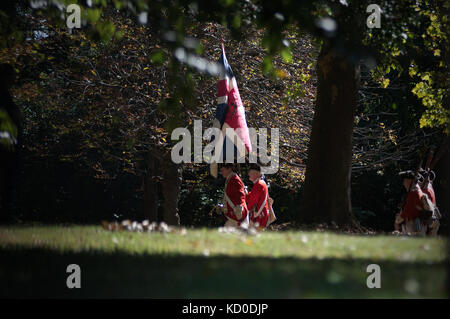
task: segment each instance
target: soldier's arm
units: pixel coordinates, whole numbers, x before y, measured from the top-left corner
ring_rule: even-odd
[[[258,184],[255,184],[252,189],[246,196],[246,200],[247,206],[249,210],[253,208],[257,205],[259,198],[259,188],[262,187]]]
[[[231,179],[228,185],[229,189],[228,195],[229,197],[235,205],[240,205],[242,200],[245,200],[245,195],[244,191],[243,184],[241,183],[236,179]]]

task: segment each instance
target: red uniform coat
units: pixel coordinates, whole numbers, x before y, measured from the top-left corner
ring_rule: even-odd
[[[233,209],[229,203],[224,198],[224,206],[226,209],[225,215],[229,218],[233,219],[241,223],[245,218],[246,219],[248,214],[248,210],[246,205],[245,196],[244,185],[241,179],[237,174],[234,173],[228,177],[226,181],[225,187],[225,191],[228,197],[235,206],[242,205],[242,217],[238,219]]]
[[[261,227],[266,227],[269,216],[268,190],[266,183],[263,180],[259,179],[254,183],[251,191],[246,195],[246,201],[248,209],[250,213],[250,219],[253,223],[257,223]],[[259,215],[255,219],[255,216],[266,198],[267,197],[264,207]]]
[[[430,199],[435,206],[436,204],[436,202],[434,190],[431,183],[428,183],[428,184],[427,188],[423,189],[422,190],[423,193],[427,194]]]
[[[419,215],[422,209],[422,203],[421,199],[423,195],[423,194],[419,187],[415,187],[412,191],[410,191],[407,197],[406,203],[400,215],[403,219],[407,219],[411,220],[416,219]]]

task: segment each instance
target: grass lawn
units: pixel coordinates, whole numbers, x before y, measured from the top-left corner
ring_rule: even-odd
[[[204,298],[425,298],[433,297],[446,298],[446,247],[444,238],[421,238],[386,236],[354,236],[325,232],[264,232],[255,237],[220,232],[216,229],[187,229],[186,233],[152,233],[110,232],[103,230],[101,226],[0,226],[0,297],[101,297]],[[67,289],[66,284],[66,269],[68,264],[77,264],[81,267],[82,289]],[[378,264],[381,268],[381,289],[369,289],[366,285],[367,274],[366,269],[369,264]]]

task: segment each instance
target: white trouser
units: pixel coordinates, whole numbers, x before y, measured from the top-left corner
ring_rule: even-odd
[[[238,227],[238,222],[235,220],[227,217],[227,221],[226,221],[224,226],[227,227]]]
[[[427,230],[427,226],[422,224],[419,219],[416,219],[412,220],[406,220],[402,225],[402,233],[405,234],[425,235]]]
[[[249,218],[248,213],[246,218],[239,224],[237,221],[226,216],[227,220],[224,226],[227,227],[237,227],[248,228],[249,226]]]
[[[440,225],[440,224],[439,220],[434,220],[430,226],[427,227],[431,230],[430,231],[429,236],[437,236],[437,233],[439,229]]]

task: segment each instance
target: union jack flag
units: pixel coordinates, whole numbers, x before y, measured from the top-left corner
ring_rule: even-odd
[[[252,151],[252,147],[250,139],[249,132],[245,116],[245,110],[240,95],[235,76],[227,60],[223,40],[222,41],[222,53],[219,62],[223,67],[224,72],[221,75],[218,84],[217,108],[214,123],[214,127],[221,129],[223,138],[222,155],[224,161],[228,161],[241,158]],[[211,174],[217,177],[217,165],[211,165]],[[226,145],[233,145],[233,150]],[[216,143],[222,143],[219,139]]]

